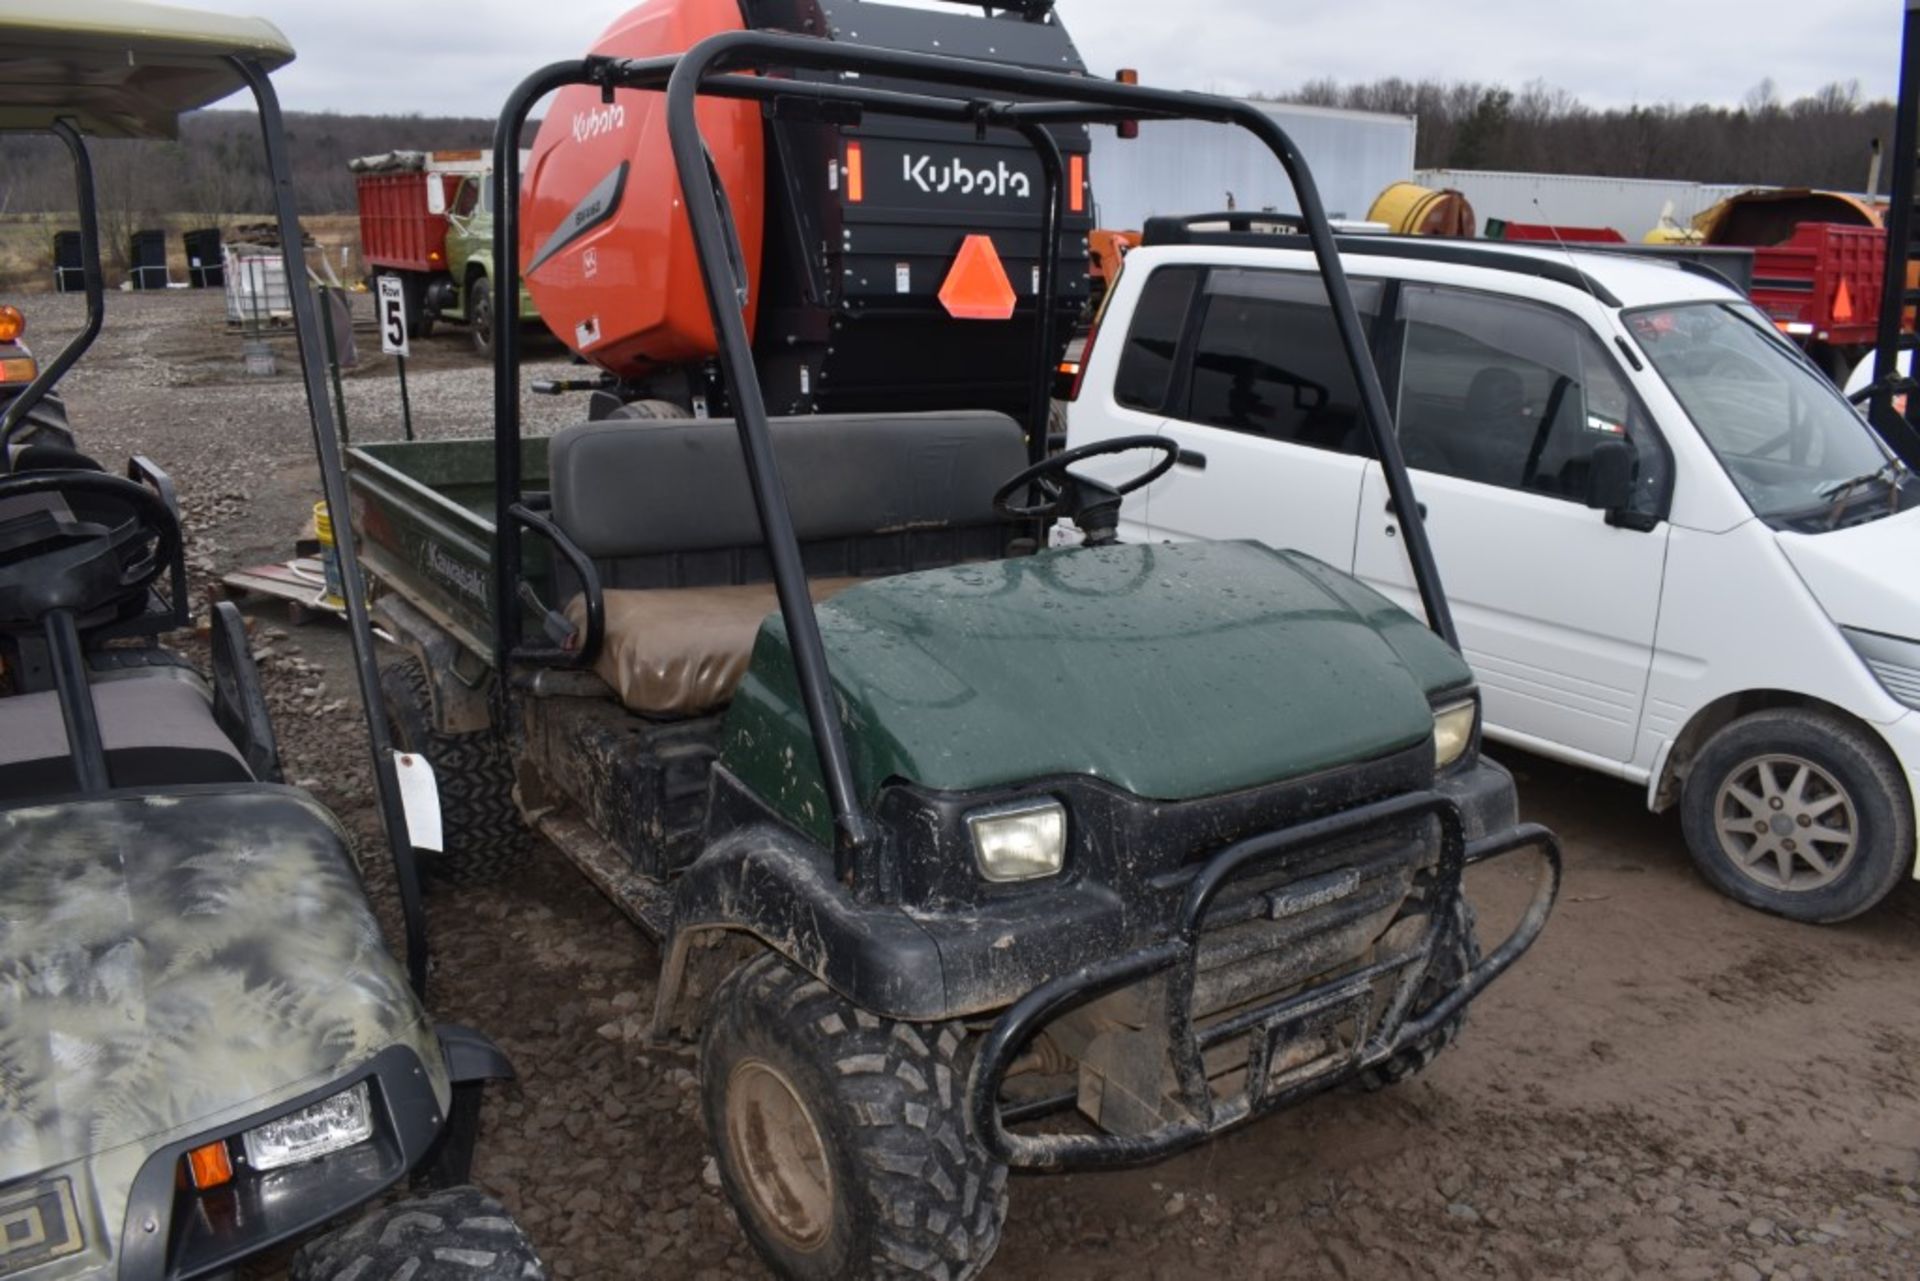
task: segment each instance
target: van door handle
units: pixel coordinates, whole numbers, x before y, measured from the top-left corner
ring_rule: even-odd
[[[1423,522],[1428,518],[1428,509],[1426,504],[1422,502],[1416,502],[1415,507]],[[1384,510],[1390,516],[1397,516],[1395,505],[1390,498]]]
[[[1209,463],[1206,455],[1197,451],[1183,448],[1178,451],[1176,458],[1177,466],[1199,471],[1205,471]]]

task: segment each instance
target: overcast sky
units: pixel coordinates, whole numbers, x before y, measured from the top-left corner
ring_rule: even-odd
[[[1892,96],[1897,69],[1899,0],[1443,0],[1059,0],[1059,9],[1095,72],[1137,66],[1147,83],[1231,93],[1281,90],[1324,76],[1350,81],[1385,77],[1471,79],[1518,85],[1539,77],[1596,105],[1703,101],[1736,104],[1762,79],[1771,77],[1788,99],[1830,82],[1858,80],[1868,96]],[[187,0],[210,8],[265,16],[280,24],[300,54],[278,80],[290,109],[493,116],[517,79],[547,61],[584,54],[596,35],[632,4],[609,0]]]

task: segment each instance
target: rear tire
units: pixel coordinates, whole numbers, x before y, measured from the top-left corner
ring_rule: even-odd
[[[1476,934],[1477,917],[1471,904],[1462,893],[1456,899],[1453,934],[1443,951],[1433,959],[1413,1003],[1411,1014],[1416,1017],[1433,1007],[1449,993],[1456,989],[1482,958]],[[1423,1072],[1457,1039],[1466,1022],[1467,1012],[1465,1008],[1423,1039],[1405,1047],[1359,1076],[1361,1088],[1375,1092],[1403,1082]]]
[[[493,353],[494,331],[496,321],[490,285],[485,276],[474,278],[468,287],[468,320],[475,354],[490,359]]]
[[[349,1226],[306,1243],[295,1253],[288,1270],[289,1281],[541,1281],[547,1274],[530,1240],[495,1199],[470,1185],[396,1203],[368,1215]]]
[[[427,674],[419,659],[410,657],[383,668],[381,676],[382,695],[395,748],[424,757],[433,768],[439,790],[445,851],[425,857],[426,872],[455,884],[472,885],[492,882],[524,862],[531,849],[532,835],[522,823],[513,798],[515,780],[511,762],[498,737],[487,731],[446,735],[434,730]]]
[[[973,1140],[964,1112],[971,1044],[961,1024],[908,1025],[866,1014],[777,955],[765,954],[735,971],[713,998],[700,1053],[703,1101],[709,1138],[727,1195],[749,1240],[776,1275],[796,1281],[859,1281],[936,1277],[965,1281],[985,1269],[998,1244],[1007,1206],[1006,1171]]]
[[[1908,786],[1896,762],[1872,734],[1829,715],[1798,709],[1777,709],[1746,716],[1715,733],[1693,761],[1682,793],[1681,818],[1689,850],[1702,875],[1721,892],[1751,907],[1807,923],[1836,923],[1864,913],[1882,900],[1913,868],[1915,845],[1914,816]]]

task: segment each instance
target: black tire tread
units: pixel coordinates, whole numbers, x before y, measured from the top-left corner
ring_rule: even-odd
[[[515,781],[511,761],[496,736],[484,731],[454,735],[434,731],[426,671],[417,658],[410,657],[387,665],[381,672],[382,693],[396,749],[424,756],[433,767],[439,789],[445,850],[426,859],[429,873],[455,884],[472,885],[491,883],[523,862],[531,849],[532,835],[522,822],[513,795]]]
[[[1455,928],[1444,953],[1431,963],[1414,1001],[1411,1014],[1417,1015],[1429,1009],[1457,986],[1481,959],[1475,910],[1463,893],[1455,897]],[[1421,1073],[1457,1040],[1468,1018],[1465,1007],[1429,1035],[1361,1073],[1359,1083],[1367,1092],[1382,1090],[1402,1083]]]
[[[288,1269],[289,1281],[541,1281],[547,1274],[532,1243],[501,1204],[476,1187],[463,1186],[390,1204],[345,1227],[305,1243],[295,1254]]]
[[[713,998],[719,1015],[710,1025],[702,1063],[709,1063],[714,1027],[727,1018],[778,1022],[789,1045],[798,1045],[833,1073],[847,1114],[858,1119],[852,1148],[873,1214],[870,1258],[849,1260],[848,1277],[878,1281],[967,1281],[984,1271],[998,1245],[1007,1212],[1007,1170],[971,1140],[965,1115],[965,1091],[969,1068],[967,1033],[962,1024],[918,1025],[891,1022],[858,1010],[817,980],[770,952],[735,971]],[[716,1113],[722,1089],[717,1081],[709,1095],[708,1122],[716,1150],[724,1147],[722,1120]],[[750,1224],[750,1214],[736,1202],[743,1224]]]

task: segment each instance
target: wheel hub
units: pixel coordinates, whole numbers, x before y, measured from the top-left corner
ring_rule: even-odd
[[[1850,795],[1830,772],[1806,758],[1781,754],[1753,758],[1731,770],[1718,791],[1715,810],[1720,847],[1743,875],[1772,890],[1800,893],[1821,889],[1842,878],[1854,859],[1860,840],[1858,811]]]
[[[796,1251],[807,1252],[822,1246],[833,1223],[834,1178],[820,1130],[787,1075],[763,1060],[750,1059],[737,1064],[730,1076],[726,1096],[726,1143],[757,1216],[766,1229]]]

